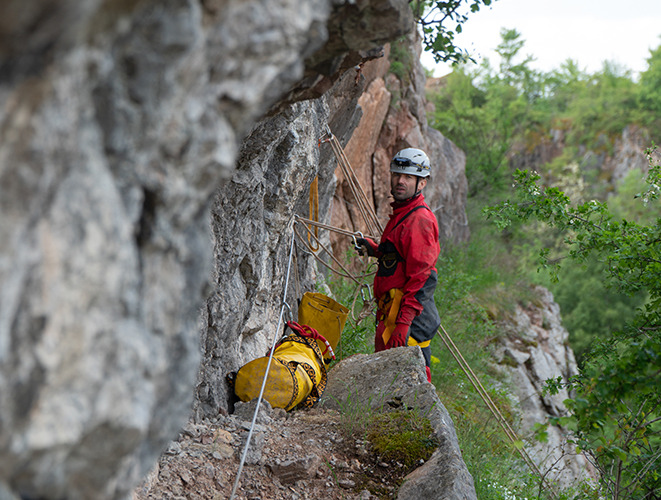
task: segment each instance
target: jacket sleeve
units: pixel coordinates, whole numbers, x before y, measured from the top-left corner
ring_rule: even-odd
[[[415,297],[417,292],[424,286],[436,264],[440,250],[438,239],[438,228],[435,220],[428,216],[415,214],[410,219],[410,223],[403,225],[398,239],[398,251],[404,259],[406,281],[402,290],[403,294],[398,317],[396,322],[410,325],[414,318],[422,312],[423,307]]]

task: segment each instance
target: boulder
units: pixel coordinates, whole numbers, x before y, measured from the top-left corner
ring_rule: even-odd
[[[440,446],[428,461],[407,476],[397,495],[397,500],[468,500],[477,498],[472,477],[468,471],[462,457],[453,423],[447,411],[439,399],[434,386],[427,382],[422,352],[418,346],[387,350],[369,355],[355,355],[341,361],[331,369],[328,375],[328,384],[320,405],[325,408],[336,409],[346,414],[364,411],[378,411],[393,407],[414,409],[430,420]]]

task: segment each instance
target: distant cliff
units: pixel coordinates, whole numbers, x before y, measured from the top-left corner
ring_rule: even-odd
[[[541,443],[534,438],[535,424],[545,423],[549,416],[562,416],[568,414],[564,402],[570,395],[563,388],[555,395],[550,395],[543,389],[548,379],[559,379],[565,382],[578,373],[573,351],[568,344],[569,334],[563,326],[559,307],[548,290],[542,287],[536,287],[533,291],[535,298],[526,304],[518,304],[512,316],[498,321],[502,334],[498,339],[495,351],[496,368],[505,375],[513,392],[511,396],[516,410],[515,428],[520,438],[525,439],[528,453],[548,480],[565,487],[575,485],[577,480],[596,479],[595,470],[583,455],[577,453],[567,441],[568,432],[558,427],[549,426],[547,442]]]

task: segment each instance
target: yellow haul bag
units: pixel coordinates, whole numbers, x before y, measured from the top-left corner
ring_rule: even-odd
[[[306,292],[303,297],[299,306],[298,315],[298,324],[302,325],[306,325],[318,331],[330,344],[332,351],[335,351],[340,340],[343,329],[349,313],[349,309],[331,298],[323,294],[314,292]],[[324,342],[318,340],[317,342],[324,355],[327,364],[332,356],[332,353],[325,353],[327,347]]]
[[[310,334],[309,330],[291,321],[286,324],[292,329],[292,333],[282,339],[275,349],[264,391],[263,397],[275,408],[283,408],[288,411],[298,406],[307,407],[314,405],[325,391],[327,375],[322,355],[316,340]],[[259,396],[268,362],[268,355],[254,360],[241,367],[235,376],[234,387],[236,395],[244,402],[251,401]]]

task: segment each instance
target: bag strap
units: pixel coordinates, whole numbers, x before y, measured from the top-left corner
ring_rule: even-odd
[[[317,330],[307,325],[301,325],[292,321],[287,322],[287,324],[290,328],[300,336],[310,338],[324,342],[326,346],[326,350],[323,351],[322,356],[329,352],[333,360],[335,360],[335,355],[331,345]],[[316,344],[318,348],[318,344],[314,343]]]
[[[315,339],[318,338],[326,342],[325,338],[313,328],[306,325],[300,325],[294,321],[290,321],[285,324],[294,332],[285,340],[301,343],[306,345],[312,349],[318,359],[321,372],[320,382],[315,384],[315,373],[314,368],[307,363],[298,363],[305,370],[313,384],[311,392],[297,407],[305,408],[313,406],[322,396],[327,384],[327,373],[322,353]]]

